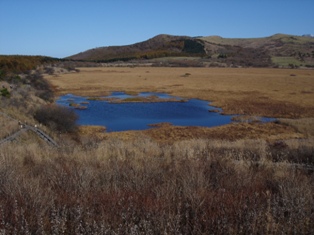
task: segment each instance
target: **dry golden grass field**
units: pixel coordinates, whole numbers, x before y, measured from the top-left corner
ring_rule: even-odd
[[[111,67],[109,68],[79,68],[80,72],[46,76],[58,95],[70,93],[85,96],[99,96],[106,95],[113,91],[124,91],[128,93],[134,94],[145,91],[148,92],[162,92],[186,98],[197,98],[210,101],[212,105],[222,108],[224,113],[229,114],[239,114],[251,116],[264,116],[282,118],[296,119],[305,118],[305,122],[301,121],[303,126],[313,125],[314,111],[314,70],[290,69],[248,68],[182,68],[138,67]],[[251,130],[244,136],[258,136],[260,127],[250,125],[244,130]],[[270,127],[265,124],[265,129],[276,130],[274,126]],[[284,131],[291,132],[295,132],[295,128],[288,129]],[[283,127],[281,125],[278,133],[282,132]],[[204,137],[203,135],[197,134],[196,137]],[[267,135],[264,131],[261,135]],[[292,136],[296,138],[295,133]]]
[[[183,68],[125,68],[81,68],[79,72],[46,76],[57,92],[56,95],[70,93],[86,96],[101,96],[113,91],[125,91],[131,93],[146,91],[158,91],[188,98],[192,97],[211,101],[228,113],[243,113],[243,121],[213,128],[173,126],[167,123],[158,124],[148,130],[107,133],[104,126],[82,126],[79,133],[60,132],[52,127],[38,125],[58,143],[58,149],[50,146],[33,132],[25,131],[15,139],[0,145],[0,234],[235,234],[314,234],[314,141],[313,88],[314,70]],[[30,95],[29,86],[22,85],[9,99],[1,99],[0,120],[0,140],[18,129],[19,119],[31,125],[38,124],[32,115],[36,103],[41,104]],[[254,119],[251,115],[259,115],[280,117],[277,121],[268,123],[248,122],[244,119]],[[68,114],[53,112],[54,116],[64,117]]]
[[[262,115],[266,116],[307,117],[314,117],[314,70],[269,69],[243,68],[171,68],[137,67],[133,68],[127,67],[110,68],[80,68],[80,72],[47,77],[59,94],[71,93],[86,96],[99,96],[107,94],[112,91],[125,91],[131,93],[136,93],[146,91],[155,91],[167,93],[188,98],[197,98],[214,102],[212,104],[223,108],[226,113],[240,113]]]

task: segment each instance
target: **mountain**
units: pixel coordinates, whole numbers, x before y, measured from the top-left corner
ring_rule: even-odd
[[[191,55],[200,56],[204,56],[206,55],[204,47],[202,40],[189,37],[185,36],[174,36],[162,34],[143,42],[125,46],[116,46],[102,47],[93,49],[68,57],[68,59],[78,60],[107,61],[116,61],[120,60],[124,61],[132,59],[147,59],[163,57],[172,56],[187,56]]]
[[[282,34],[276,34],[270,37],[256,38],[223,38],[219,36],[198,37],[180,36],[175,36],[162,34],[154,37],[148,40],[130,45],[122,46],[114,46],[94,48],[68,57],[66,59],[76,60],[106,62],[140,60],[148,60],[153,61],[157,58],[165,58],[169,63],[169,58],[176,58],[189,57],[198,59],[202,65],[211,66],[240,66],[267,67],[272,66],[295,67],[301,66],[314,67],[314,38],[306,36],[298,36]]]

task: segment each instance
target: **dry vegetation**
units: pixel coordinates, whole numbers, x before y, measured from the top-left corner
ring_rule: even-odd
[[[313,166],[313,162],[306,162],[313,154],[313,142],[288,141],[272,145],[263,140],[240,140],[232,142],[216,140],[199,140],[193,139],[160,145],[147,138],[140,137],[132,141],[123,141],[113,138],[100,142],[90,141],[81,147],[66,142],[58,150],[32,143],[27,144],[14,143],[3,146],[0,155],[0,232],[8,234],[165,234],[306,234],[314,232],[313,213],[314,193],[313,168],[307,169],[298,166],[302,163]],[[298,158],[302,156],[303,162]]]
[[[9,118],[4,114],[0,111],[0,128],[1,132],[0,133],[0,140],[3,139],[19,129],[19,126],[17,121]]]
[[[288,117],[305,117],[301,119],[282,119],[275,123],[252,123],[242,122],[214,128],[178,127],[162,124],[145,131],[134,131],[114,133],[107,133],[104,127],[80,127],[80,135],[70,138],[68,134],[62,134],[46,127],[41,127],[59,142],[60,148],[52,148],[31,132],[25,132],[13,142],[5,143],[0,146],[0,234],[312,234],[314,230],[314,170],[313,109],[314,87],[312,70],[180,68],[80,68],[80,72],[45,76],[59,94],[71,93],[89,96],[99,96],[115,91],[125,91],[132,94],[143,91],[160,91],[187,98],[198,98],[211,101],[228,113],[232,112],[253,115]],[[32,124],[36,123],[33,118],[34,110],[44,103],[29,86],[23,84],[12,91],[10,99],[1,97],[1,111]],[[0,113],[1,138],[15,129],[16,122]]]
[[[304,134],[306,138],[313,137],[314,135],[314,119],[312,118],[304,118],[302,119],[280,119],[280,122],[284,124],[288,125],[294,128],[299,132]]]
[[[128,92],[155,91],[168,93],[186,98],[197,98],[205,100],[212,101],[212,105],[221,107],[225,113],[229,113],[261,116],[294,118],[307,117],[314,117],[314,106],[312,101],[314,100],[314,70],[264,69],[239,68],[235,69],[229,68],[167,68],[138,67],[134,68],[80,68],[80,73],[65,74],[58,76],[46,76],[54,87],[56,92],[59,94],[71,93],[86,96],[100,96],[105,95],[112,91],[124,91]]]
[[[125,91],[131,94],[146,91],[155,91],[167,93],[185,98],[197,98],[212,101],[211,105],[222,107],[224,113],[241,114],[251,116],[263,116],[283,118],[298,118],[297,127],[293,128],[281,125],[251,125],[242,123],[241,125],[230,125],[217,130],[202,128],[158,128],[147,132],[151,137],[158,140],[171,141],[192,138],[210,138],[215,137],[233,140],[239,138],[263,138],[272,139],[302,138],[306,136],[313,136],[314,126],[312,125],[314,114],[314,106],[312,100],[314,100],[314,70],[289,69],[223,68],[180,68],[128,67],[112,67],[110,68],[81,68],[79,73],[65,74],[57,76],[46,76],[54,87],[57,94],[65,94],[69,93],[87,96],[98,96],[107,95],[112,91]],[[123,135],[122,139],[131,139],[135,134],[128,131],[114,135]]]
[[[239,123],[210,128],[198,127],[188,127],[174,126],[166,123],[164,124],[159,124],[153,128],[143,131],[133,131],[113,132],[107,133],[103,127],[81,127],[80,129],[82,137],[87,139],[92,138],[99,140],[106,140],[112,138],[117,138],[121,140],[132,140],[141,136],[152,139],[160,144],[167,143],[174,143],[178,141],[196,139],[215,139],[229,141],[233,141],[241,139],[263,139],[271,142],[288,139],[301,139],[309,136],[300,132],[296,132],[295,128],[289,125],[285,125],[278,123]]]
[[[308,67],[310,68],[314,66],[314,54],[313,47],[314,39],[311,37],[303,37],[292,35],[277,34],[269,37],[240,39],[241,38],[223,38],[218,36],[202,37],[197,38],[184,36],[158,35],[145,41],[130,45],[121,46],[101,47],[96,48],[68,57],[69,59],[90,61],[122,63],[120,62],[137,63],[150,63],[154,66],[171,67],[270,67],[278,67],[291,68]],[[182,57],[187,57],[190,59],[183,59]]]

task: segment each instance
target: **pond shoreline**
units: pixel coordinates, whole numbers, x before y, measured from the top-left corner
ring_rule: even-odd
[[[68,106],[74,109],[79,116],[78,125],[104,126],[108,132],[135,130],[146,130],[153,127],[159,127],[161,123],[168,123],[173,126],[183,126],[190,127],[194,126],[203,127],[215,127],[228,124],[235,122],[245,122],[250,123],[251,121],[268,122],[272,119],[253,117],[243,117],[240,115],[226,115],[223,110],[216,107],[210,106],[210,102],[196,99],[185,99],[167,94],[163,93],[157,93],[145,92],[134,95],[129,95],[123,92],[114,92],[110,95],[105,97],[97,97],[96,99],[88,97],[75,96],[70,94],[59,97],[57,103],[64,106]]]
[[[170,98],[161,98],[157,96],[153,95],[149,96],[137,96],[126,98],[120,99],[122,98],[116,98],[112,97],[108,98],[104,97],[91,97],[87,99],[89,100],[108,101],[108,102],[116,104],[123,103],[147,103],[166,102],[186,102],[189,100],[187,99],[182,99],[184,98],[178,99],[174,97]]]
[[[114,92],[110,95],[105,97],[82,97],[69,94],[64,96],[59,97],[56,103],[74,109],[79,116],[78,125],[96,125],[105,126],[108,132],[116,131],[139,130],[145,130],[150,128],[154,125],[160,123],[170,123],[175,126],[191,126],[210,127],[223,125],[231,123],[232,116],[223,114],[215,107],[209,106],[210,102],[196,99],[186,99],[163,93],[159,93],[143,92],[136,95],[129,95],[123,92]]]
[[[45,78],[52,84],[56,95],[72,94],[81,95],[85,97],[110,95],[110,91],[123,91],[129,94],[135,94],[146,91],[155,92],[162,92],[186,98],[194,98],[211,101],[214,106],[222,108],[226,114],[239,114],[255,116],[264,116],[280,118],[305,118],[314,117],[314,109],[313,105],[314,89],[313,82],[314,70],[293,69],[293,74],[296,76],[291,76],[292,70],[285,69],[263,68],[180,68],[148,67],[122,68],[116,67],[113,72],[111,68],[87,68],[81,67],[79,73],[62,74],[57,77],[47,75]],[[181,76],[187,73],[191,74],[187,77]]]

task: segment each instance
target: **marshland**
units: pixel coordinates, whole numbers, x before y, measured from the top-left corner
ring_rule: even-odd
[[[13,141],[0,144],[0,231],[9,234],[223,234],[294,234],[311,234],[314,229],[314,167],[313,153],[314,149],[314,105],[314,71],[309,69],[241,68],[208,68],[128,67],[78,67],[73,71],[58,64],[59,68],[52,66],[40,66],[28,74],[3,78],[3,85],[15,84],[13,88],[8,88],[11,97],[1,96],[1,113],[0,117],[1,139],[19,130],[19,121],[40,128],[58,143],[58,147],[51,146],[32,132],[26,130]],[[78,117],[69,109],[60,108],[54,104],[60,95],[71,94],[96,98],[108,95],[115,91],[136,94],[143,92],[161,92],[188,99],[195,98],[207,101],[227,114],[236,114],[241,116],[237,122],[217,127],[177,126],[170,123],[155,123],[150,129],[138,131],[107,132],[105,126],[78,126],[74,123]],[[264,123],[254,121],[257,116],[274,117],[277,121]]]

